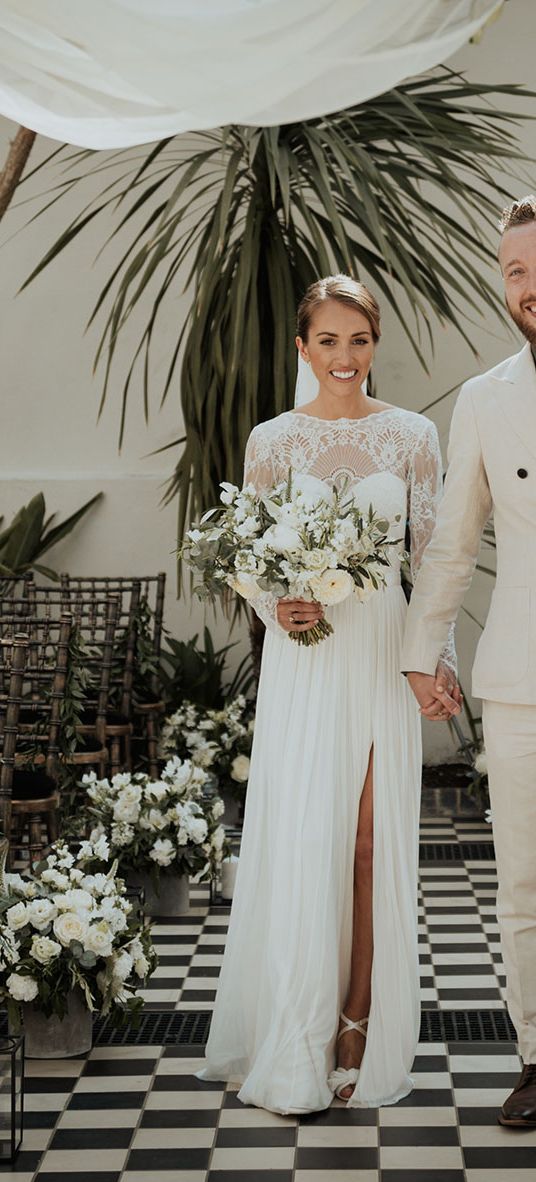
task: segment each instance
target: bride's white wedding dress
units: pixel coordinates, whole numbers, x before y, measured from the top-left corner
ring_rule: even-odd
[[[284,1113],[323,1109],[334,1099],[326,1081],[335,1064],[338,1017],[348,989],[352,940],[354,855],[360,795],[372,746],[374,750],[374,827],[372,1000],[365,1052],[350,1106],[374,1106],[396,1102],[412,1089],[411,1068],[419,1033],[419,979],[417,937],[418,828],[421,774],[420,721],[417,704],[398,666],[407,604],[400,582],[400,544],[392,553],[387,586],[362,604],[354,596],[325,612],[335,628],[332,636],[309,649],[291,641],[275,620],[275,599],[265,594],[254,606],[267,624],[241,852],[227,942],[202,1078],[239,1080],[241,1101]],[[358,504],[372,507],[391,521],[390,536],[400,538],[409,519],[413,576],[432,531],[442,474],[436,428],[423,416],[395,407],[362,419],[327,421],[290,411],[254,428],[247,447],[245,479],[261,490],[286,477],[289,468],[339,483],[350,481]]]

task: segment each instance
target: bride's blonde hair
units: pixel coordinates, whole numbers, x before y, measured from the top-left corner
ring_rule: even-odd
[[[320,279],[311,284],[300,302],[297,312],[297,334],[306,343],[313,314],[318,306],[330,298],[363,313],[369,321],[375,344],[381,335],[379,306],[375,298],[365,285],[342,273]]]

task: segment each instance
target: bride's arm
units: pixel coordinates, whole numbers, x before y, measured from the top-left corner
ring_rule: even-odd
[[[270,443],[261,424],[253,429],[249,437],[246,447],[244,469],[244,484],[253,484],[257,492],[265,491],[273,487],[276,482],[273,465]],[[258,616],[269,630],[280,635],[286,634],[278,623],[277,616],[278,597],[270,592],[261,592],[249,601]]]
[[[411,465],[409,489],[409,522],[411,543],[410,550],[410,560],[412,581],[415,585],[425,551],[431,540],[435,525],[437,512],[442,494],[442,461],[436,426],[428,420],[414,450]],[[457,678],[457,660],[454,636],[455,626],[452,622],[446,631],[446,638],[438,660],[436,674],[445,672],[449,683]]]

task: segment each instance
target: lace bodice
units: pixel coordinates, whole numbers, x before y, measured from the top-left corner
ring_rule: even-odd
[[[249,438],[246,451],[244,479],[261,491],[287,477],[289,469],[314,475],[320,479],[332,481],[339,486],[349,481],[354,485],[358,496],[361,489],[376,510],[392,521],[396,513],[402,513],[402,528],[409,523],[411,576],[414,582],[425,549],[434,528],[436,510],[442,489],[442,472],[440,448],[435,424],[423,416],[397,406],[359,419],[324,420],[299,412],[289,411],[255,427]],[[280,632],[276,617],[277,597],[264,594],[253,602],[256,612],[270,629]],[[452,668],[457,667],[452,634],[441,658]]]

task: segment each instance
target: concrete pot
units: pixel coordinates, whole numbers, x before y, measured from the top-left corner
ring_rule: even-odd
[[[61,1019],[55,1014],[47,1018],[33,1002],[22,1004],[22,1018],[26,1057],[40,1059],[53,1059],[83,1055],[91,1049],[92,1041],[92,1013],[88,1010],[82,993],[78,988],[69,993],[66,1016]]]
[[[128,871],[127,880],[129,886],[143,889],[145,893],[144,912],[151,917],[171,917],[186,914],[189,910],[189,881],[187,875],[171,874],[165,872],[161,873],[157,893],[150,872]]]

